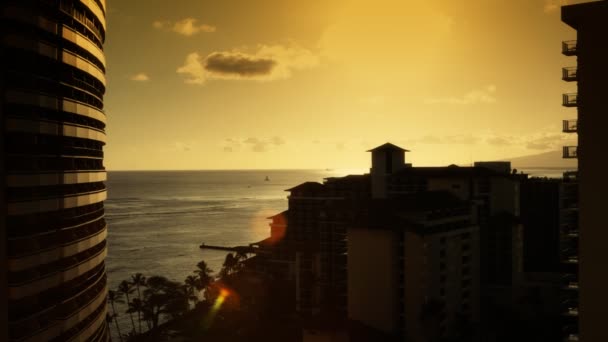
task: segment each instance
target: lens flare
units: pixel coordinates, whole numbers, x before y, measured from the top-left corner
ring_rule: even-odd
[[[228,296],[230,296],[230,291],[224,288],[220,288],[219,294],[214,303],[212,307],[205,318],[203,322],[203,326],[206,330],[207,329],[211,326],[215,317],[225,301]]]

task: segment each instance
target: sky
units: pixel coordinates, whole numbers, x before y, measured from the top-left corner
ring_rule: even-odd
[[[576,38],[576,32],[560,21],[560,6],[584,1],[548,0],[311,0],[303,1],[281,0],[108,0],[106,45],[108,87],[104,103],[108,119],[105,164],[108,170],[253,169],[369,169],[369,150],[388,141],[412,151],[405,157],[415,165],[469,164],[480,160],[496,160],[557,150],[563,145],[576,144],[573,136],[561,133],[561,120],[576,117],[575,109],[561,107],[561,93],[576,91],[576,84],[561,81],[561,67],[576,65],[576,58],[561,56],[561,41]]]

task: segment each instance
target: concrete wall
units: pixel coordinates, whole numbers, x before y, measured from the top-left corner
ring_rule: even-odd
[[[422,307],[429,295],[429,283],[434,281],[430,277],[429,270],[431,264],[427,254],[427,249],[428,245],[423,237],[414,233],[406,232],[404,242],[404,303],[403,312],[404,310],[406,341],[419,342],[426,341],[426,337],[429,329],[425,329],[425,326],[421,325],[420,315]]]
[[[350,228],[348,232],[348,259],[347,263],[348,275],[348,318],[358,321],[368,326],[390,334],[395,331],[396,313],[396,295],[395,286],[396,282],[394,269],[395,261],[393,232],[385,230],[357,229]]]

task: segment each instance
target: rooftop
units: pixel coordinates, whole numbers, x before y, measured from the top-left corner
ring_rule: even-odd
[[[310,190],[314,191],[315,190],[322,190],[323,188],[323,184],[316,182],[304,182],[294,187],[284,190],[287,191],[293,191]]]
[[[409,150],[405,149],[390,143],[386,143],[384,144],[379,146],[375,148],[369,150],[366,152],[371,152],[387,150],[394,151],[410,152]]]
[[[485,167],[462,167],[454,165],[442,167],[413,167],[401,169],[394,174],[395,176],[404,175],[434,176],[436,177],[451,176],[492,176],[505,175],[505,174],[497,172]]]
[[[605,27],[608,25],[605,19],[608,15],[608,1],[595,1],[593,2],[588,2],[579,4],[575,4],[562,7],[561,16],[562,21],[575,29],[578,29],[582,23],[589,24],[601,24]]]

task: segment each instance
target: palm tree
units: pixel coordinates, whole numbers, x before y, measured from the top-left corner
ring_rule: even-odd
[[[114,303],[120,303],[125,302],[120,298],[122,294],[113,290],[109,290],[108,292],[107,299],[108,301],[111,305],[113,313],[112,316],[113,319],[121,342],[123,341],[119,326],[117,319],[118,315],[116,311]]]
[[[130,313],[137,312],[139,318],[144,309],[144,305],[142,301],[138,298],[134,298],[130,303],[128,303],[129,309],[128,307],[127,313]],[[141,318],[139,322],[139,327],[140,333],[141,335]]]
[[[108,327],[110,327],[112,320],[113,320],[113,316],[108,312],[106,314],[106,322]],[[109,339],[110,341],[111,342],[112,340],[111,335]]]
[[[140,290],[140,286],[145,286],[146,284],[146,278],[143,274],[139,273],[132,275],[132,279],[131,284],[135,286],[138,294],[138,298],[140,303],[144,302],[143,301],[142,299]],[[141,329],[141,319],[142,321],[141,314],[142,310],[138,310],[137,312],[138,316],[138,323],[139,333],[141,334],[142,330]]]
[[[146,283],[147,288],[144,292],[144,315],[147,321],[151,323],[152,328],[157,328],[161,317],[167,316],[174,318],[182,314],[188,310],[188,300],[183,289],[182,284],[167,279],[161,276],[151,276]]]
[[[125,280],[124,280],[119,284],[118,288],[118,292],[125,295],[128,306],[130,302],[129,294],[133,293],[134,291],[133,287],[131,283]],[[132,323],[132,331],[135,331],[135,326],[132,313],[127,310],[127,313],[129,313],[130,319]]]
[[[198,277],[198,284],[196,287],[199,291],[202,290],[206,290],[212,282],[213,280],[212,274],[213,272],[207,265],[205,261],[203,261],[205,260],[201,261],[197,264],[197,268],[194,272]]]
[[[187,296],[189,301],[192,300],[195,306],[198,301],[198,279],[195,275],[190,275],[185,278],[184,283],[184,290]]]
[[[225,258],[225,260],[223,264],[223,266],[220,272],[220,277],[224,280],[225,280],[235,272],[237,268],[238,263],[238,259],[231,253],[228,253]]]

